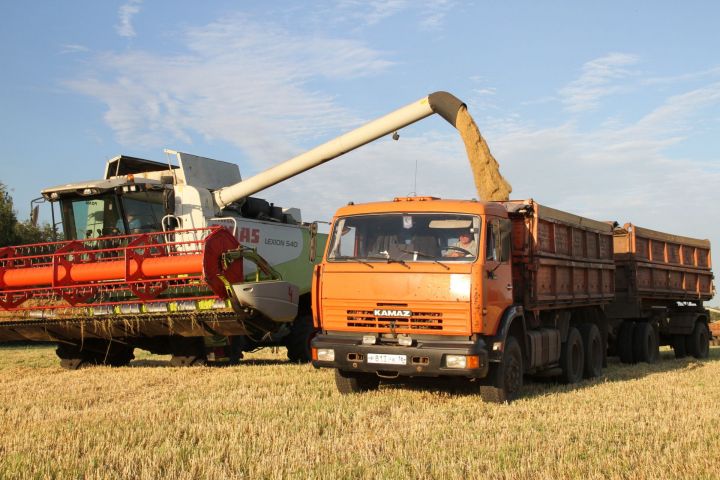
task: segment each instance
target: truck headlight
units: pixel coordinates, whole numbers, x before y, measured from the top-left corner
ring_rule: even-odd
[[[335,354],[334,349],[320,348],[318,349],[317,350],[317,357],[318,361],[326,361],[331,362],[335,360]]]
[[[446,355],[445,360],[445,364],[447,368],[466,369],[464,368],[473,369],[477,369],[480,365],[479,356],[475,355]]]
[[[467,363],[466,356],[462,355],[446,355],[446,368],[457,368],[462,369],[466,368]]]

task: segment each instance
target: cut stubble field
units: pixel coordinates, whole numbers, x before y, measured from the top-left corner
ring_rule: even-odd
[[[0,478],[139,478],[143,479],[260,478],[720,478],[720,347],[712,347],[710,360],[674,359],[671,351],[663,349],[659,364],[626,366],[612,359],[602,378],[572,386],[530,382],[522,399],[506,405],[484,404],[468,385],[450,384],[383,385],[378,392],[341,397],[335,390],[332,372],[284,362],[284,352],[263,351],[248,356],[242,365],[222,368],[171,368],[166,358],[141,353],[129,368],[97,367],[69,372],[59,368],[52,347],[0,347]]]

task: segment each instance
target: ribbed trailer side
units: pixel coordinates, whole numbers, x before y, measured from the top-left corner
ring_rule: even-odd
[[[605,305],[614,298],[613,230],[611,225],[541,205],[530,200],[505,202],[512,222],[513,233],[512,240],[514,301],[533,311]]]
[[[643,228],[627,223],[621,228],[616,229],[614,235],[614,245],[616,268],[616,284],[617,302],[638,305],[644,302],[671,301],[706,301],[713,297],[713,276],[711,268],[710,240],[702,240],[674,235]]]

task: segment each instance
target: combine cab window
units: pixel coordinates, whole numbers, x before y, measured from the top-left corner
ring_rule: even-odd
[[[118,223],[122,225],[118,209],[116,197],[112,195],[96,196],[62,200],[61,205],[64,228],[68,240],[96,238],[101,236],[114,235],[121,233],[118,229]]]
[[[156,191],[148,191],[146,192],[133,192],[125,193],[122,197],[123,207],[127,220],[128,233],[144,233],[158,231],[162,230],[161,222],[164,215],[163,197],[162,192]]]
[[[334,226],[328,256],[328,261],[384,261],[401,260],[406,262],[467,261],[475,261],[478,253],[478,239],[482,220],[478,216],[434,213],[414,213],[408,214],[363,215],[338,219]]]

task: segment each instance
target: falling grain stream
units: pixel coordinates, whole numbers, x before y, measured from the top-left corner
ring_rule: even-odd
[[[474,182],[480,199],[486,201],[508,201],[512,187],[503,177],[500,172],[498,163],[491,153],[487,144],[473,119],[467,111],[466,107],[462,106],[458,111],[455,124],[464,142],[467,154],[473,173]]]

